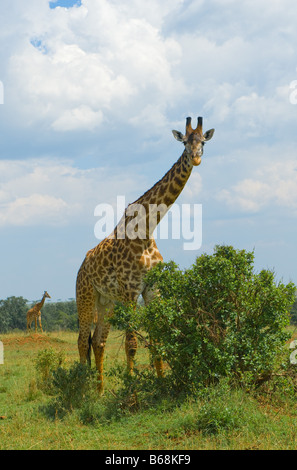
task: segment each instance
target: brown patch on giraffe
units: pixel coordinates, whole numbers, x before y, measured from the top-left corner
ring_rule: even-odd
[[[168,182],[169,178],[169,174],[168,173],[164,176],[163,181],[165,184]]]
[[[168,208],[172,203],[172,198],[170,198],[170,197],[166,195],[165,197],[164,195],[164,203]]]
[[[182,180],[178,177],[174,177],[176,178],[174,180],[177,185],[178,183],[178,186],[182,186],[183,184]]]
[[[180,192],[180,188],[177,188],[171,183],[168,189],[170,193],[174,196],[178,195]]]
[[[104,267],[108,267],[109,266],[109,262],[107,258],[105,256],[103,259],[103,265]]]
[[[163,260],[163,259],[162,255],[158,252],[154,252],[153,256],[152,254],[152,259],[155,260]]]

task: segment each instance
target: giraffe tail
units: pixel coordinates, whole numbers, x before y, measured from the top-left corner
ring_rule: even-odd
[[[89,347],[88,345],[87,359],[88,365],[91,366],[91,352],[92,336],[90,332],[88,340]]]

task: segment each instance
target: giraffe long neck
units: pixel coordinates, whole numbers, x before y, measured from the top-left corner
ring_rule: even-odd
[[[193,166],[189,161],[186,151],[184,151],[180,158],[164,176],[160,181],[159,181],[141,197],[127,207],[126,211],[121,221],[115,229],[117,231],[118,227],[125,221],[126,227],[136,214],[138,215],[138,225],[145,221],[145,236],[141,237],[146,239],[152,237],[153,232],[160,221],[168,211],[170,207],[176,200],[182,191],[190,176]]]
[[[43,307],[45,300],[46,296],[44,294],[40,302],[35,305],[40,309]]]

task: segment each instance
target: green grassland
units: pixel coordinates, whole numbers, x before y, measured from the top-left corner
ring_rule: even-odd
[[[84,420],[77,409],[62,416],[50,416],[45,411],[53,397],[45,392],[39,387],[36,366],[36,358],[40,351],[50,348],[65,355],[65,367],[69,367],[78,361],[77,340],[77,333],[69,332],[56,332],[40,334],[10,333],[0,335],[0,339],[4,345],[4,364],[0,366],[0,450],[86,450],[90,449],[113,450],[155,450],[230,449],[234,450],[253,449],[297,449],[297,403],[290,393],[286,399],[285,383],[280,393],[276,387],[271,386],[256,394],[243,389],[236,388],[209,390],[199,397],[176,402],[167,398],[149,406],[140,406],[136,409],[120,414],[107,413],[105,408],[114,394],[117,386],[115,379],[108,375],[108,370],[116,365],[125,368],[124,342],[121,332],[111,331],[106,348],[105,368],[107,372],[104,396],[98,399],[96,420]],[[137,366],[144,369],[150,365],[147,350],[140,345],[137,356]],[[102,420],[97,410],[101,409]],[[293,332],[292,339],[297,335]]]

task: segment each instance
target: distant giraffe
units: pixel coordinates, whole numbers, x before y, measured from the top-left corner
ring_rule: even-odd
[[[204,143],[212,138],[215,129],[202,133],[202,118],[199,116],[197,128],[193,130],[190,117],[186,119],[186,135],[178,131],[172,131],[175,138],[183,143],[185,147],[183,154],[161,180],[132,204],[127,207],[121,220],[112,233],[102,241],[94,249],[89,250],[78,272],[76,286],[76,295],[79,323],[79,332],[78,345],[81,363],[85,363],[89,353],[90,341],[94,352],[99,381],[99,392],[103,392],[103,358],[105,346],[110,327],[109,319],[113,314],[115,302],[135,303],[141,293],[146,305],[154,294],[144,283],[144,278],[148,270],[163,260],[153,237],[153,232],[159,222],[175,201],[183,189],[192,171],[193,166],[199,166],[203,152]],[[137,341],[135,333],[127,331],[125,346],[128,371],[132,374],[134,357],[137,349]],[[158,376],[163,376],[163,367],[161,359],[154,359]],[[98,320],[91,339],[91,328],[96,311]],[[141,223],[144,228],[142,236],[134,236],[137,228]],[[138,224],[133,224],[133,215],[138,217],[141,212],[144,214]],[[150,216],[152,206],[156,209],[153,220]]]
[[[37,332],[37,319],[39,322],[39,324],[41,332],[43,332],[41,322],[41,309],[43,306],[46,298],[51,298],[49,294],[48,294],[46,290],[43,295],[42,300],[34,305],[31,309],[28,310],[27,315],[27,331],[31,330],[31,324],[34,319],[35,323],[35,332]]]

